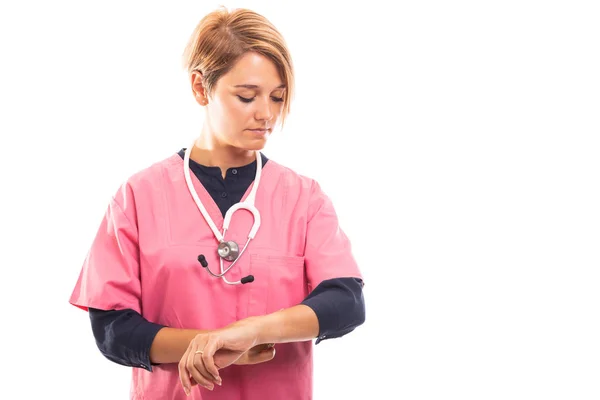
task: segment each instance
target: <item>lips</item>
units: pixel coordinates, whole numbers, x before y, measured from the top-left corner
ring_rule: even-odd
[[[250,131],[254,133],[260,134],[264,134],[271,131],[267,128],[259,128],[257,129],[247,129]]]

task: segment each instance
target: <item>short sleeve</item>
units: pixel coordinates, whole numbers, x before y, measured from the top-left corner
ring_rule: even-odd
[[[105,310],[113,310],[131,309],[141,314],[140,296],[141,292],[138,241],[138,234],[136,220],[135,204],[131,188],[126,185],[111,199],[92,244],[85,259],[75,286],[70,298],[70,303],[86,311],[90,308]]]
[[[314,289],[322,282],[329,279],[344,277],[363,278],[353,256],[350,241],[340,226],[332,201],[322,190],[318,182],[313,182],[308,208],[306,242],[305,247],[305,266],[310,289]]]

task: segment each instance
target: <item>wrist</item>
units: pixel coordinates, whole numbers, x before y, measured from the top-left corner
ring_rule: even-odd
[[[278,343],[282,342],[280,314],[278,311],[274,313],[261,316],[251,317],[251,323],[256,334],[257,342],[258,345],[267,344]]]
[[[270,338],[269,338],[267,326],[266,324],[268,320],[269,314],[264,316],[257,316],[249,318],[249,323],[255,335],[256,341],[256,345],[260,345],[262,344],[269,343]]]
[[[264,330],[263,328],[264,324],[262,316],[253,316],[235,322],[221,329],[223,330],[234,329],[240,329],[244,331],[244,337],[250,338],[253,343],[252,346],[263,344],[261,341],[264,334]]]

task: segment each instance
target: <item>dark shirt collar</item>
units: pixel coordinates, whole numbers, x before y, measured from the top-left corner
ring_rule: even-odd
[[[237,167],[229,168],[226,173],[226,177],[233,175],[237,175],[237,179],[254,178],[256,173],[256,160],[255,160],[249,164]],[[221,171],[219,166],[206,166],[198,163],[190,159],[190,168],[195,172],[197,172],[207,176],[221,177]],[[262,165],[264,167],[268,160],[268,158],[261,152]],[[183,159],[185,155],[186,148],[182,148],[177,154]]]

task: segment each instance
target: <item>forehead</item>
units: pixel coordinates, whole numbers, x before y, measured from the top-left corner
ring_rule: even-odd
[[[256,85],[260,89],[273,90],[279,87],[284,83],[281,79],[275,63],[268,58],[260,54],[253,52],[248,52],[239,58],[232,68],[227,74],[223,75],[219,82],[231,88],[237,85]]]

